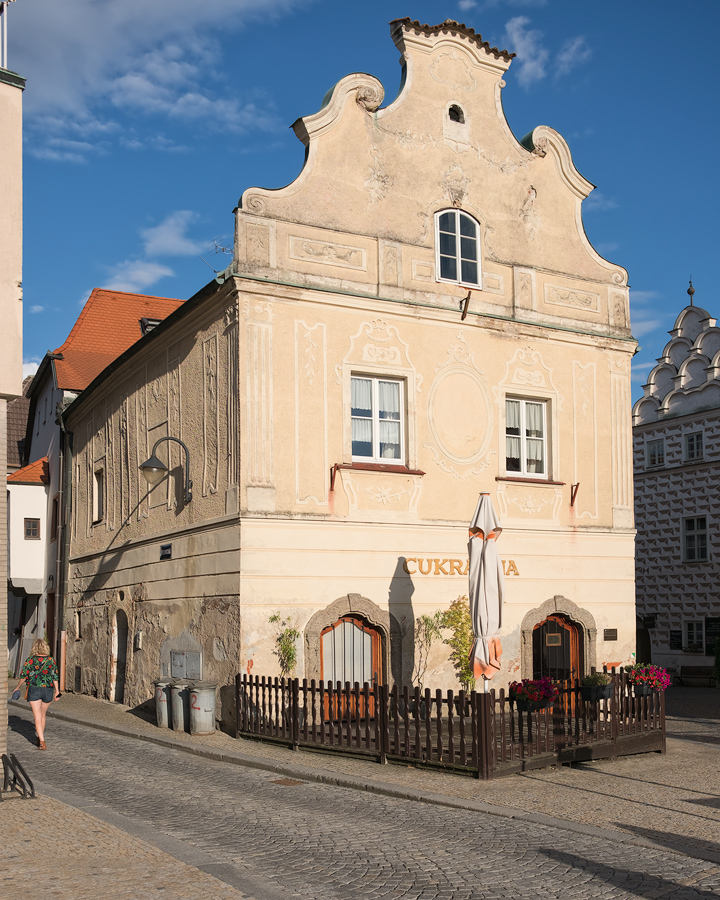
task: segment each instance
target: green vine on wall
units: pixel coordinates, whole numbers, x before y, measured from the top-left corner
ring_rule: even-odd
[[[432,616],[422,615],[416,619],[414,636],[415,640],[415,656],[412,682],[417,685],[423,690],[429,655],[432,644],[437,640],[442,640],[442,629],[444,625],[444,612],[436,611]]]
[[[283,618],[279,613],[269,616],[269,622],[277,626],[277,632],[275,640],[275,648],[274,652],[278,659],[281,673],[281,677],[288,678],[292,675],[297,665],[297,641],[300,637],[300,633],[291,620]]]

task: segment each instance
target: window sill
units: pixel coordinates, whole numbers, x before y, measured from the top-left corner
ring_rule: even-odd
[[[348,470],[398,474],[408,475],[423,476],[426,474],[424,471],[411,469],[403,465],[398,465],[374,463],[367,463],[355,462],[351,464],[336,464],[331,467],[331,481],[330,490],[333,491],[336,473],[339,469]]]
[[[496,476],[496,482],[517,482],[527,484],[535,484],[548,485],[563,486],[567,483],[546,479],[542,479],[518,476]]]

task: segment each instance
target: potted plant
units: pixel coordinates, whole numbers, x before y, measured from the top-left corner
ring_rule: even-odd
[[[625,669],[630,684],[632,684],[635,696],[647,696],[659,691],[664,691],[671,683],[671,679],[665,668],[652,665],[635,663]]]
[[[512,682],[509,687],[509,695],[519,711],[533,711],[548,708],[559,695],[559,690],[556,684],[549,676],[536,679],[524,679],[520,682]]]
[[[612,695],[614,685],[612,677],[606,673],[593,673],[584,677],[580,690],[580,694],[583,701],[597,702],[604,699],[610,699]]]

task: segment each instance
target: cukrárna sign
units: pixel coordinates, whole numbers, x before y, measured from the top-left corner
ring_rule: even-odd
[[[414,558],[406,558],[402,566],[408,575],[452,575],[467,576],[469,572],[469,559]],[[519,576],[519,570],[514,560],[501,560],[503,571],[506,576]]]

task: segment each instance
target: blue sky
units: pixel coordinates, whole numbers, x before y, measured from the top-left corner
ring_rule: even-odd
[[[92,288],[102,286],[181,298],[189,297],[230,261],[234,204],[248,186],[278,187],[293,180],[302,168],[303,148],[288,127],[298,117],[316,112],[327,89],[350,71],[372,72],[384,83],[388,103],[398,92],[400,69],[387,22],[406,15],[434,25],[450,17],[477,29],[489,43],[518,53],[507,75],[503,101],[510,126],[519,138],[539,124],[552,126],[568,140],[578,170],[597,187],[582,207],[588,238],[602,254],[630,271],[633,330],[642,347],[635,360],[635,396],[664,344],[693,277],[696,302],[720,318],[712,271],[717,250],[720,189],[711,168],[720,136],[717,94],[720,66],[714,44],[720,22],[720,3],[714,0],[579,3],[575,0],[415,0],[411,4],[372,0],[359,4],[334,0],[17,0],[9,9],[9,67],[25,76],[25,358],[28,368],[64,340]]]

